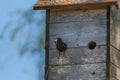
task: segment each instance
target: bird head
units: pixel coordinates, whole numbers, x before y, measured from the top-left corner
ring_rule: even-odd
[[[56,45],[58,42],[62,42],[62,39],[60,38],[56,38],[54,41]]]

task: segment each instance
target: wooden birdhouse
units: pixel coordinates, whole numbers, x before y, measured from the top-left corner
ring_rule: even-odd
[[[120,17],[119,0],[41,0],[36,3],[34,7],[35,10],[39,10],[42,9],[46,10],[46,61],[45,76],[45,80],[120,80]],[[67,49],[66,49],[62,52],[61,53],[56,47],[57,44],[53,41],[57,38],[61,38],[63,42],[67,45]],[[60,56],[61,57],[58,57],[59,52],[60,52]]]

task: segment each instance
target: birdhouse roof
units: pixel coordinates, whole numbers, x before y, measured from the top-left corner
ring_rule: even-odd
[[[120,1],[120,0],[37,0],[39,1],[34,5],[34,9],[37,9],[35,10],[40,9],[61,9],[68,8],[72,8],[76,7],[83,8],[88,7],[86,8],[95,7],[102,7],[115,4],[118,4],[118,1]]]

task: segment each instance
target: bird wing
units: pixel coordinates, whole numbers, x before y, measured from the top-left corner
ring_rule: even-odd
[[[67,46],[66,44],[62,42],[63,43],[58,43],[56,46],[56,47],[60,52],[65,51],[65,50]]]

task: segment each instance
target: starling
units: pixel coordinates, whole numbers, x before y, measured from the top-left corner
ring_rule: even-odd
[[[67,47],[67,45],[63,42],[61,38],[56,38],[56,40],[54,41],[56,45],[56,48],[59,52],[59,56],[57,57],[60,57],[60,53],[63,52],[64,52],[64,57],[65,55],[65,51]]]

